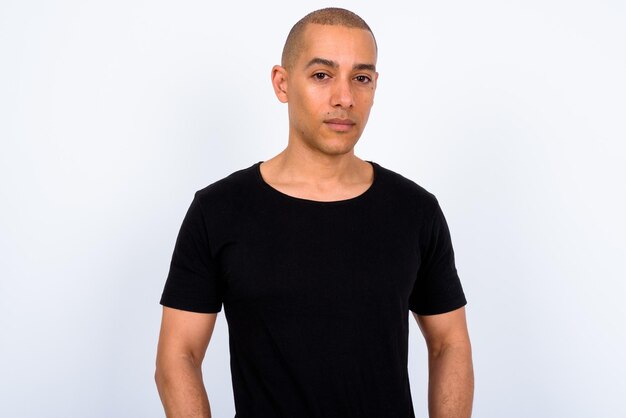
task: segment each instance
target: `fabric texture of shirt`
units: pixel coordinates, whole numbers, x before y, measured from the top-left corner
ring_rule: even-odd
[[[414,418],[407,367],[409,310],[421,315],[445,313],[464,306],[466,301],[456,269],[449,229],[436,198],[417,184],[371,161],[374,169],[374,181],[366,191],[357,197],[333,202],[322,202],[293,197],[276,190],[263,180],[258,163],[237,172],[197,192],[183,221],[175,246],[161,304],[172,308],[203,313],[219,312],[223,305],[228,325],[231,374],[237,418],[336,418]]]

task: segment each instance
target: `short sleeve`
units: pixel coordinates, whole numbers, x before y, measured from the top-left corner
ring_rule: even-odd
[[[421,261],[416,280],[409,299],[409,309],[417,314],[424,315],[430,315],[448,312],[463,306],[467,303],[455,265],[454,254],[449,228],[439,204],[437,202],[431,220],[431,227],[426,229],[428,235],[424,241],[425,245],[421,249],[422,254]]]
[[[220,289],[219,271],[214,260],[211,255],[205,217],[197,192],[183,220],[174,248],[169,271],[160,302],[162,306],[201,313],[215,313],[221,311],[222,297]]]

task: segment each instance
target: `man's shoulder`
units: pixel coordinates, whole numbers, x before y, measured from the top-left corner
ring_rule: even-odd
[[[216,181],[197,191],[198,194],[203,195],[220,194],[235,191],[242,187],[247,187],[254,182],[258,162],[248,167],[238,170]]]
[[[232,201],[232,200],[250,193],[255,184],[257,173],[258,162],[248,167],[238,170],[210,184],[196,192],[196,198],[205,201],[210,201],[214,202],[221,201]]]
[[[391,197],[405,199],[409,199],[423,205],[424,204],[436,204],[437,202],[435,195],[416,182],[395,171],[382,166],[379,164],[373,163],[377,165],[377,171],[379,175],[379,179],[381,186]]]

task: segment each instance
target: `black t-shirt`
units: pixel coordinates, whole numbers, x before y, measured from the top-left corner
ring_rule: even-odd
[[[273,188],[262,179],[258,162],[196,192],[177,239],[161,302],[164,306],[202,313],[219,312],[223,303],[228,326],[232,381],[237,418],[327,418],[340,417],[405,418],[414,417],[407,368],[409,310],[424,315],[444,313],[464,306],[466,302],[455,266],[450,234],[442,212],[435,197],[417,184],[371,161],[374,168],[374,183],[363,194],[347,200],[323,202],[291,197]]]

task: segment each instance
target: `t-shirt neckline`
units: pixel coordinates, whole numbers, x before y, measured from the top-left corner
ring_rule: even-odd
[[[259,161],[253,166],[256,177],[263,189],[275,195],[291,201],[319,205],[332,205],[345,204],[359,201],[367,198],[373,191],[377,185],[379,179],[380,171],[377,163],[367,160],[365,160],[373,166],[373,181],[367,189],[359,195],[346,199],[331,201],[321,201],[297,197],[282,192],[275,188],[265,181],[261,173],[260,166],[264,161]]]

